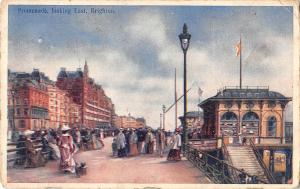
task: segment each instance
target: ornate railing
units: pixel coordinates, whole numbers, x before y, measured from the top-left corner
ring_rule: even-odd
[[[275,184],[277,183],[275,178],[268,168],[267,167],[263,161],[263,160],[260,153],[259,152],[252,140],[250,138],[249,143],[250,141],[250,145],[255,154],[256,157],[259,162],[259,163],[263,169],[265,174],[267,178],[270,183],[271,184]]]
[[[246,183],[256,184],[260,183],[261,184],[267,184],[266,182],[260,179],[255,175],[251,175],[237,168],[223,160],[221,160],[211,155],[206,152],[198,150],[194,148],[187,144],[185,154],[187,159],[196,167],[202,171],[209,179],[215,183],[224,184],[248,184]],[[231,170],[237,174],[238,180],[234,179],[233,178],[229,170]]]
[[[259,90],[257,89],[262,89],[269,90],[269,86],[243,86],[242,89],[255,89]],[[220,92],[227,89],[241,89],[240,86],[226,86],[221,88],[217,91]]]

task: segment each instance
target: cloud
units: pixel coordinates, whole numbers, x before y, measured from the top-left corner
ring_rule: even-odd
[[[31,35],[25,32],[19,33],[9,39],[9,68],[18,71],[32,72],[32,68],[38,68],[55,80],[60,68],[65,67],[69,70],[74,70],[78,67],[83,67],[84,59],[88,61],[90,76],[103,87],[106,93],[112,100],[119,115],[127,114],[128,109],[133,116],[144,116],[150,126],[159,127],[160,114],[162,110],[162,105],[171,106],[174,101],[174,68],[177,68],[177,92],[179,98],[183,93],[183,54],[180,48],[177,36],[170,35],[170,31],[178,34],[176,26],[183,24],[178,19],[176,11],[167,17],[163,9],[152,9],[143,7],[130,12],[124,16],[120,13],[114,16],[97,16],[93,15],[81,16],[75,15],[68,19],[67,27],[77,32],[70,32],[69,39],[59,45],[49,39],[48,32],[41,35]],[[217,90],[222,87],[238,85],[239,79],[239,58],[235,56],[234,46],[238,42],[240,33],[242,33],[243,53],[243,79],[244,85],[258,86],[269,85],[271,90],[280,92],[287,96],[292,96],[292,33],[282,33],[270,27],[264,11],[255,11],[249,7],[249,11],[235,11],[205,15],[201,20],[201,24],[191,23],[192,38],[191,44],[187,56],[187,66],[188,88],[193,87],[188,94],[188,110],[198,110],[197,104],[199,100],[198,87],[203,90],[202,100],[216,94]],[[174,129],[174,109],[170,109],[166,116],[167,129]],[[178,115],[182,115],[183,109],[182,99],[178,104]],[[57,36],[60,28],[55,26]],[[289,105],[288,112],[290,112],[291,106]],[[33,27],[29,24],[24,26]],[[49,25],[48,30],[53,26]],[[222,15],[222,19],[217,17]],[[38,42],[41,37],[42,42]],[[291,113],[287,113],[288,117]]]

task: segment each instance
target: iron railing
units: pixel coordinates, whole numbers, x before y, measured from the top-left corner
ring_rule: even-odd
[[[262,89],[269,90],[269,86],[243,86],[242,89],[258,89],[256,90]],[[227,89],[241,89],[240,86],[226,86],[221,88],[217,91],[220,92]]]
[[[213,182],[219,184],[268,184],[263,180],[259,179],[256,175],[251,175],[237,168],[223,160],[221,160],[209,154],[208,153],[194,148],[189,145],[187,145],[185,150],[186,157],[193,165],[199,169]],[[235,171],[239,178],[239,180],[233,179],[233,178],[229,170],[231,170]]]
[[[265,174],[265,175],[270,183],[271,184],[275,184],[277,183],[275,178],[263,161],[263,160],[260,153],[259,152],[252,140],[253,139],[248,140],[250,141],[250,145],[255,154],[256,157],[259,162],[259,163],[263,169],[263,170]]]

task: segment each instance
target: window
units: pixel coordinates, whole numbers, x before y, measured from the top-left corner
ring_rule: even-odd
[[[223,115],[221,118],[222,121],[237,121],[237,116],[232,112],[227,112],[224,114]]]
[[[268,124],[268,136],[270,136],[275,137],[276,135],[276,129],[277,121],[275,117],[274,116],[270,118],[269,117]]]
[[[19,115],[20,115],[20,109],[18,107],[16,110],[16,114]]]
[[[259,120],[259,116],[254,112],[249,112],[245,114],[242,119],[242,126],[241,130],[243,135],[254,136],[258,136],[259,124],[260,124]]]
[[[25,116],[28,115],[28,108],[25,108],[24,110],[24,114]]]
[[[19,123],[19,127],[21,128],[25,128],[26,127],[25,122],[25,120],[20,120]]]

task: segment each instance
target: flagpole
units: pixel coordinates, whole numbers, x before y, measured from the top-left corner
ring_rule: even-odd
[[[242,89],[242,47],[241,34],[240,37],[240,89]]]
[[[176,67],[175,70],[175,75],[174,86],[175,94],[174,92],[175,98],[175,128],[177,128],[177,92],[176,77]]]

